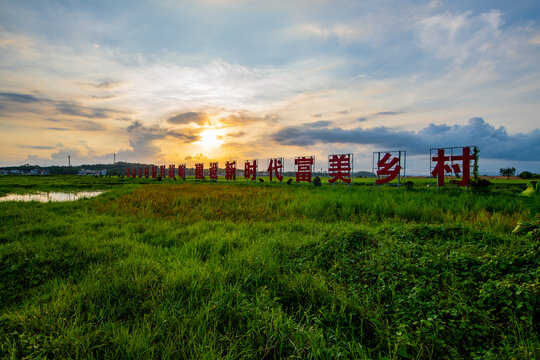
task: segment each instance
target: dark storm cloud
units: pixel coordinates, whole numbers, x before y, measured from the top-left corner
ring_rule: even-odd
[[[168,119],[167,121],[172,124],[188,124],[192,122],[203,126],[206,120],[206,117],[204,113],[194,112],[186,112],[184,113],[180,113],[173,116]]]
[[[285,127],[272,135],[273,139],[280,144],[302,146],[320,143],[342,143],[374,145],[382,148],[403,149],[412,154],[422,154],[428,152],[429,148],[442,147],[475,145],[480,148],[482,157],[494,159],[537,161],[540,150],[540,130],[536,129],[528,133],[510,135],[504,127],[496,128],[480,118],[473,118],[465,125],[439,125],[431,124],[417,132],[398,130],[387,127],[343,129],[337,127],[331,128],[314,128],[306,126]]]
[[[367,118],[365,117],[361,117],[357,118],[358,123],[359,122],[363,122],[367,120]]]

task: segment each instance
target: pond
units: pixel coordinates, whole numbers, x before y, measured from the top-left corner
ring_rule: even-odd
[[[9,194],[0,198],[0,201],[21,201],[25,202],[34,201],[46,203],[49,202],[56,202],[73,201],[78,200],[82,198],[89,198],[97,196],[105,192],[101,190],[99,191],[91,191],[73,192],[69,193],[65,192],[46,192],[30,194]]]

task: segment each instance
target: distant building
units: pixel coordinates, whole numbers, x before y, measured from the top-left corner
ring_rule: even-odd
[[[99,170],[95,170],[81,169],[77,174],[77,175],[86,176],[103,176],[107,174],[107,170],[105,169]]]

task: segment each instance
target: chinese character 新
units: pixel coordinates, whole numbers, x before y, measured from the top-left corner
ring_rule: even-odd
[[[236,161],[231,162],[227,161],[226,163],[225,174],[225,178],[228,182],[230,180],[235,181],[236,179]]]

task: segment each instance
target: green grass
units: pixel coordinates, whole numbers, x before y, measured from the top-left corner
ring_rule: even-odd
[[[283,358],[420,359],[534,359],[540,356],[538,333],[540,280],[539,244],[530,239],[509,234],[518,220],[529,216],[515,195],[521,186],[498,182],[489,193],[475,193],[461,189],[434,190],[418,180],[412,190],[366,186],[339,187],[258,183],[206,184],[131,179],[72,177],[0,177],[0,192],[93,189],[110,190],[96,198],[69,203],[0,203],[0,358],[94,358],[279,359]]]

